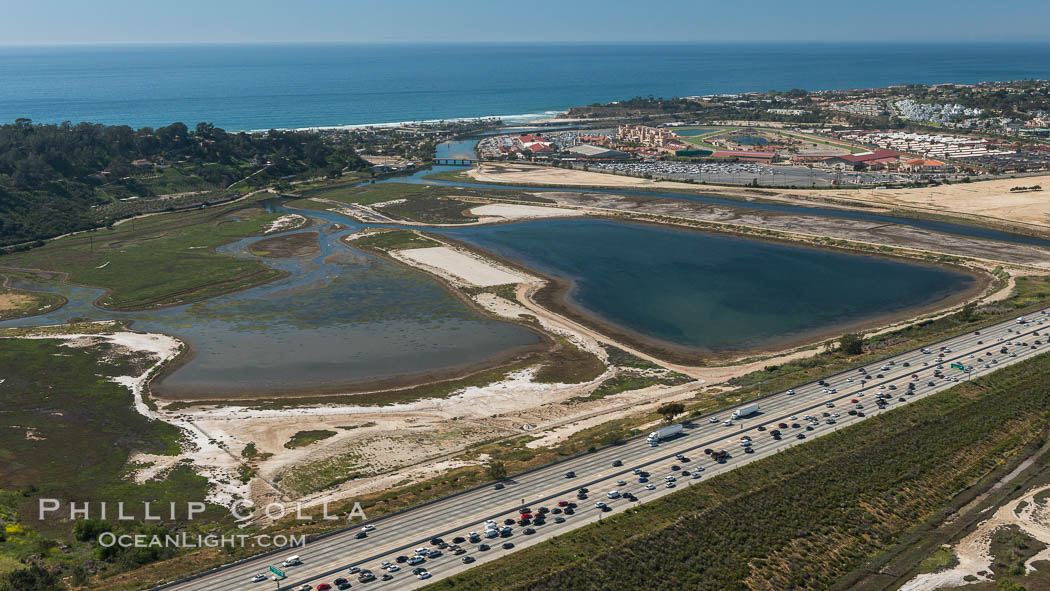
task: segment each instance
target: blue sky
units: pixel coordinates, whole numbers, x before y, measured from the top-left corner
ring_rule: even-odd
[[[642,0],[533,0],[519,3],[502,0],[57,0],[16,1],[5,2],[0,25],[0,44],[15,45],[82,43],[373,42],[672,41],[1050,41],[1050,0],[879,0],[872,2],[793,0]]]

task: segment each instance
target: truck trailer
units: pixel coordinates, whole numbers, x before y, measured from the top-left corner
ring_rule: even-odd
[[[759,410],[759,403],[754,403],[742,407],[733,412],[731,416],[733,420],[736,420],[757,413]]]
[[[648,441],[651,446],[657,446],[661,441],[682,433],[683,429],[683,424],[674,424],[659,429],[650,433],[648,437]]]

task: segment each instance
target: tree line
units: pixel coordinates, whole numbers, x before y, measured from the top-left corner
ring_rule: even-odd
[[[29,119],[18,119],[13,123],[0,126],[0,246],[35,241],[112,222],[101,218],[94,210],[115,200],[108,188],[120,189],[119,195],[153,196],[148,178],[173,165],[197,187],[220,190],[260,169],[265,169],[247,181],[251,186],[263,186],[290,176],[338,175],[345,170],[363,169],[370,166],[355,153],[348,137],[336,134],[322,135],[310,132],[273,130],[263,133],[232,133],[203,122],[191,129],[180,121],[160,128],[117,126],[89,123],[35,124]]]

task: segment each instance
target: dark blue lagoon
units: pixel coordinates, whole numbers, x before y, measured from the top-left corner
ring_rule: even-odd
[[[443,233],[572,283],[567,295],[567,303],[602,322],[664,344],[703,351],[729,351],[784,344],[945,303],[949,299],[977,286],[977,280],[966,274],[939,267],[706,233],[608,221],[572,219],[539,221],[497,226],[448,229]]]

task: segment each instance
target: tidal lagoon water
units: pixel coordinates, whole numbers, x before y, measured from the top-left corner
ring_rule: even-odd
[[[425,375],[447,374],[449,370],[482,363],[497,355],[540,342],[536,334],[518,326],[482,318],[430,277],[336,243],[337,239],[357,228],[319,235],[320,254],[307,259],[265,259],[267,264],[290,271],[290,277],[274,283],[198,303],[154,311],[119,313],[97,309],[92,304],[99,290],[64,285],[16,284],[25,287],[58,291],[70,300],[65,307],[46,315],[5,322],[1,326],[31,326],[61,323],[73,317],[133,321],[134,330],[172,334],[190,343],[195,353],[190,361],[153,387],[162,396],[208,397],[265,395],[289,392],[309,393],[368,382]],[[259,238],[250,238],[222,247],[220,251],[250,258],[246,248]]]
[[[705,351],[731,351],[799,341],[838,327],[852,325],[938,303],[976,285],[973,277],[944,268],[698,232],[591,219],[561,219],[501,225],[443,229],[442,233],[573,283],[567,297],[575,306],[604,321],[662,343]]]

